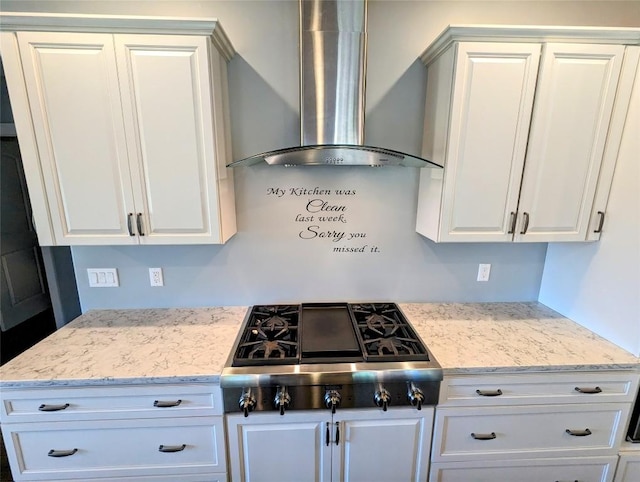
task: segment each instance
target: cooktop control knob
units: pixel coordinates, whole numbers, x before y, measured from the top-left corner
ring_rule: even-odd
[[[386,412],[391,399],[390,392],[383,388],[380,388],[380,390],[376,391],[374,395],[374,401],[377,406],[382,408]]]
[[[255,397],[251,393],[250,389],[245,392],[243,392],[239,400],[239,405],[240,409],[244,412],[244,417],[248,417],[249,412],[253,411],[256,405],[256,401]]]
[[[424,393],[411,382],[409,385],[407,396],[408,396],[409,402],[419,410],[421,410],[422,405],[424,401]]]
[[[279,409],[280,415],[284,415],[285,410],[289,408],[291,401],[291,397],[287,391],[285,387],[278,387],[278,390],[274,398],[274,404],[276,409]]]
[[[341,401],[341,397],[340,393],[336,390],[327,390],[324,398],[326,407],[331,409],[334,415],[337,407],[339,407]]]

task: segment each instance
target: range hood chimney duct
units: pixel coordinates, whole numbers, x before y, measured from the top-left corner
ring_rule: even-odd
[[[264,162],[273,165],[295,166],[308,165],[343,165],[376,166],[397,165],[417,167],[442,167],[427,160],[392,150],[364,145],[364,133],[367,0],[300,0],[300,86],[301,146],[288,148],[264,153],[231,163],[228,167],[238,167]]]

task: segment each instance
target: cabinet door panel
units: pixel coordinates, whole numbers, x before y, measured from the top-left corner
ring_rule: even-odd
[[[511,212],[516,212],[540,51],[540,44],[460,43],[457,48],[456,73],[451,111],[450,138],[446,169],[442,219],[443,224],[441,241],[510,241]]]
[[[283,417],[278,413],[252,413],[246,418],[242,415],[227,415],[227,422],[231,475],[232,481],[255,482],[272,482],[276,480],[283,482],[327,482],[331,480],[331,446],[324,446],[325,424],[330,421],[330,414],[302,411],[286,413]]]
[[[610,45],[546,44],[542,61],[521,192],[519,212],[528,214],[528,228],[525,235],[517,234],[515,239],[521,241],[580,241],[585,239],[619,76],[625,46]]]
[[[410,482],[417,482],[426,480],[427,475],[431,436],[432,407],[424,407],[420,413],[412,408],[407,409],[393,408],[386,412],[379,410],[353,411],[336,418],[343,418],[341,440],[339,445],[340,457],[338,461],[334,458],[333,467],[335,472],[333,479],[348,482],[375,482],[379,481]]]
[[[18,34],[18,39],[34,126],[57,244],[127,244],[136,242],[127,231],[127,213],[134,210],[124,133],[112,36],[99,34],[68,34],[27,32]]]
[[[140,190],[136,192],[136,204],[142,205],[145,221],[143,243],[161,243],[218,242],[220,237],[217,204],[216,163],[211,91],[212,85],[209,69],[207,38],[173,36],[169,37],[140,35],[136,36],[116,36],[116,42],[127,131],[134,133],[129,145],[129,157],[139,160],[138,170],[132,175],[139,180]]]

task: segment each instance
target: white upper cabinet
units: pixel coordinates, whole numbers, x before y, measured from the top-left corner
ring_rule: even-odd
[[[232,174],[224,167],[230,160],[226,62],[234,52],[218,26],[214,35],[191,29],[189,22],[173,24],[169,34],[162,33],[167,24],[156,26],[153,19],[144,19],[140,24],[140,31],[163,34],[135,34],[136,28],[122,19],[109,19],[100,29],[111,33],[49,31],[43,16],[44,25],[32,31],[3,32],[2,49],[4,68],[14,75],[7,78],[11,101],[28,105],[29,111],[15,114],[20,144],[34,142],[37,159],[24,160],[29,191],[44,190],[43,203],[34,205],[34,216],[41,245],[190,244],[223,243],[236,232]],[[176,34],[182,28],[186,29],[186,35]]]
[[[432,240],[445,242],[512,241],[581,241],[598,238],[604,213],[615,162],[605,158],[605,147],[620,141],[609,133],[611,125],[625,119],[632,83],[622,80],[635,74],[637,56],[607,29],[608,40],[604,43],[588,42],[588,31],[567,29],[547,32],[557,42],[541,43],[542,29],[533,38],[531,29],[478,27],[474,28],[451,27],[421,56],[428,69],[423,156],[445,166],[443,171],[421,170],[416,231]]]

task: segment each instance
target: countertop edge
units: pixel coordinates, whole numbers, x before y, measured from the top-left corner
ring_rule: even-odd
[[[507,374],[534,373],[541,373],[584,372],[611,371],[635,371],[640,372],[640,363],[632,363],[628,364],[579,365],[535,366],[529,366],[479,367],[453,368],[443,368],[443,376],[468,375]]]
[[[96,387],[157,384],[160,385],[194,383],[201,384],[213,384],[218,385],[220,381],[220,374],[214,374],[210,375],[179,376],[171,377],[151,377],[115,378],[77,379],[28,380],[14,380],[0,381],[0,390],[9,389],[30,389],[55,387],[59,388],[70,387]]]

